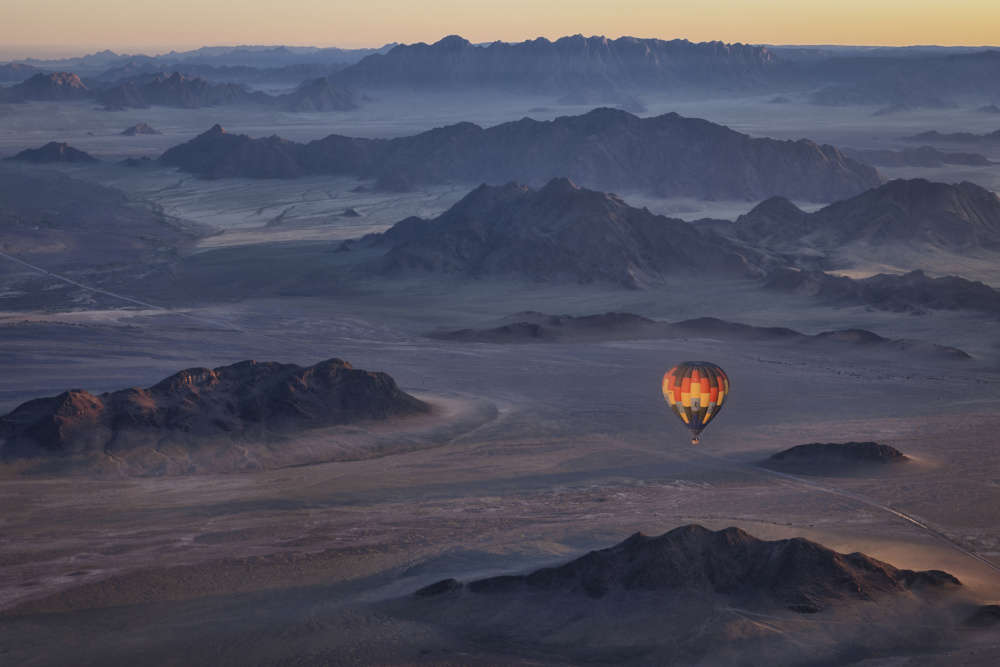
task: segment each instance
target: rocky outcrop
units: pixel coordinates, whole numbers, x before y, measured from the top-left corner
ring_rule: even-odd
[[[814,613],[840,604],[889,598],[917,588],[947,589],[961,585],[955,577],[939,570],[919,571],[899,569],[860,553],[841,554],[804,538],[762,541],[735,527],[715,531],[689,524],[654,538],[638,532],[614,547],[591,552],[560,567],[542,569],[523,576],[501,576],[461,583],[447,579],[416,592],[423,597],[458,596],[571,596],[598,599],[616,595],[637,596],[647,593],[676,596],[718,595],[728,597],[733,603],[758,608],[781,607],[802,613]]]
[[[621,110],[599,109],[584,115],[541,122],[527,118],[485,129],[470,123],[461,123],[398,139],[363,139],[333,135],[304,145],[289,143],[288,153],[300,173],[345,175],[377,180],[380,189],[402,189],[450,182],[499,184],[514,180],[538,187],[556,177],[567,177],[585,187],[609,191],[641,191],[663,196],[686,196],[759,201],[774,195],[809,201],[835,201],[883,184],[886,180],[873,168],[849,159],[832,146],[820,146],[808,140],[784,141],[751,137],[707,121],[672,114],[642,119]],[[206,177],[238,176],[254,169],[232,155],[241,146],[231,139],[220,139],[214,129],[163,154],[163,162]]]
[[[345,361],[333,359],[305,368],[296,365],[247,361],[215,369],[195,368],[182,371],[147,389],[127,389],[95,396],[83,390],[71,390],[54,397],[33,399],[0,418],[0,455],[5,459],[111,454],[137,449],[152,449],[165,440],[194,448],[201,442],[258,436],[266,432],[287,433],[307,429],[429,413],[429,406],[400,390],[389,375],[355,369]]]
[[[125,136],[148,135],[160,135],[162,133],[151,126],[144,122],[140,122],[133,126],[128,128],[120,133]]]
[[[83,151],[73,148],[66,143],[51,142],[37,149],[27,149],[18,153],[12,157],[4,158],[4,160],[39,164],[52,163],[95,163],[99,160]]]
[[[992,92],[1000,85],[1000,51],[992,49],[970,53],[919,58],[885,58],[882,66],[874,67],[870,75],[852,83],[825,88],[816,93],[813,99],[815,103],[829,105],[864,104],[893,105],[899,104],[917,108],[953,108],[957,106],[952,100],[958,99],[977,100],[994,100]]]

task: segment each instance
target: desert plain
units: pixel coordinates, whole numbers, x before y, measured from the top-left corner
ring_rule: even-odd
[[[381,276],[354,271],[373,249],[336,252],[343,241],[381,232],[409,216],[430,218],[446,211],[479,183],[451,183],[392,194],[347,177],[204,180],[162,165],[124,168],[118,160],[158,155],[220,123],[230,132],[307,141],[333,133],[391,139],[462,120],[490,126],[528,116],[543,120],[586,112],[530,97],[384,97],[349,113],[284,114],[227,107],[101,111],[90,102],[0,105],[0,157],[52,141],[66,142],[103,160],[96,165],[3,166],[0,172],[116,188],[130,205],[160,215],[186,238],[137,250],[122,261],[112,250],[0,249],[0,414],[36,398],[79,387],[93,393],[149,386],[184,368],[214,368],[249,359],[308,365],[333,357],[392,376],[402,389],[432,406],[432,414],[391,423],[362,423],[275,436],[265,443],[273,458],[235,452],[181,474],[133,475],[108,461],[94,469],[6,462],[0,469],[0,655],[6,664],[426,665],[735,664],[991,665],[1000,654],[1000,630],[965,623],[978,606],[1000,602],[1000,320],[996,311],[938,310],[896,312],[765,290],[755,280],[680,274],[643,289],[519,277]],[[718,530],[734,525],[765,541],[803,537],[845,554],[858,551],[902,569],[947,571],[963,583],[951,595],[912,593],[890,603],[844,603],[815,614],[747,609],[714,599],[560,599],[537,606],[516,601],[458,612],[412,593],[445,578],[466,581],[559,565],[642,532],[653,537],[691,523]],[[769,106],[767,96],[715,99],[647,98],[648,116],[674,111],[759,137],[812,140],[857,149],[905,149],[898,137],[924,131],[994,131],[996,119],[960,109],[922,109],[904,116],[873,116],[876,107]],[[962,349],[969,357],[829,340],[793,341],[703,336],[658,338],[628,331],[547,342],[462,342],[428,334],[503,326],[529,312],[578,316],[619,312],[667,323],[705,317],[812,334],[846,328]],[[726,369],[733,388],[724,410],[694,446],[660,394],[661,377],[674,363],[707,359]],[[804,475],[769,471],[764,459],[795,444],[874,441],[903,451],[909,462]],[[626,203],[675,218],[733,220],[758,202],[672,198],[619,191]],[[878,168],[888,178],[919,178],[1000,189],[1000,165]],[[926,257],[926,271],[999,284],[990,261],[937,254]],[[921,259],[903,251],[862,256],[844,275],[908,272]],[[142,120],[164,134],[124,138],[117,133]],[[1000,149],[976,148],[990,160],[1000,160]],[[812,212],[825,203],[795,202]]]

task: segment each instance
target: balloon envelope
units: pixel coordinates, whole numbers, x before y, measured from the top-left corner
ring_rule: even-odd
[[[662,386],[663,395],[672,410],[692,433],[692,444],[698,444],[698,436],[706,425],[718,414],[729,394],[730,389],[728,377],[720,367],[710,362],[698,361],[686,361],[678,364],[669,370],[663,377]]]

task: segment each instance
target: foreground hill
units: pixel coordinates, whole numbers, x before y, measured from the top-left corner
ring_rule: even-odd
[[[958,599],[959,580],[946,572],[902,570],[861,553],[841,554],[802,537],[765,542],[735,527],[717,531],[690,524],[653,538],[638,532],[617,545],[589,553],[566,564],[521,575],[508,575],[463,582],[448,578],[418,590],[416,595],[386,606],[390,613],[442,627],[479,646],[545,662],[546,658],[574,664],[814,664],[819,650],[825,664],[850,664],[880,648],[917,651],[927,627],[910,628],[916,617],[946,627],[951,620],[935,614],[938,604]],[[880,623],[892,623],[896,633],[872,633],[863,620],[877,614]]]
[[[691,43],[686,40],[665,41],[657,39],[586,37],[577,35],[552,41],[542,38],[513,44],[498,41],[480,47],[458,36],[449,36],[433,44],[398,45],[386,53],[369,56],[333,76],[336,82],[371,88],[394,87],[437,89],[499,88],[508,90],[561,94],[589,92],[612,96],[621,91],[707,89],[731,91],[783,88],[800,84],[803,78],[797,66],[770,53],[766,47],[716,42]]]
[[[147,389],[126,389],[95,396],[83,390],[71,390],[54,397],[32,400],[0,418],[0,455],[5,460],[76,456],[113,458],[143,472],[162,467],[154,461],[159,457],[181,462],[198,452],[199,444],[262,438],[268,434],[285,433],[362,421],[383,420],[428,413],[429,406],[400,390],[389,375],[358,370],[340,359],[333,359],[305,368],[296,365],[247,361],[215,369],[195,368],[182,371]]]
[[[901,570],[860,553],[841,554],[803,538],[762,541],[735,527],[714,532],[698,525],[687,525],[653,538],[638,532],[616,546],[590,553],[562,566],[543,569],[524,576],[502,576],[473,581],[464,585],[439,583],[417,592],[424,597],[463,589],[477,595],[511,595],[541,593],[602,598],[616,593],[669,592],[676,594],[717,594],[729,597],[735,602],[761,607],[783,607],[804,613],[814,613],[834,605],[857,601],[871,601],[919,587],[941,587],[962,585],[954,576],[938,570],[924,571]]]
[[[435,219],[407,218],[383,233],[367,238],[372,244],[390,246],[389,252],[368,269],[384,275],[456,274],[468,277],[498,275],[545,280],[568,280],[584,283],[598,281],[615,283],[634,288],[660,281],[667,273],[684,271],[741,277],[761,275],[761,270],[752,259],[735,252],[725,241],[706,238],[692,225],[629,206],[617,196],[583,189],[566,179],[554,179],[539,191],[513,182],[503,186],[482,185]]]
[[[673,113],[651,118],[639,118],[622,110],[598,109],[584,115],[539,122],[528,118],[485,129],[468,122],[439,128],[418,135],[389,140],[353,138],[335,135],[303,145],[285,141],[278,148],[273,140],[230,136],[219,126],[162,154],[161,162],[209,178],[240,177],[292,177],[304,173],[347,175],[378,180],[377,188],[400,191],[420,185],[459,182],[503,183],[514,180],[538,187],[555,177],[566,177],[586,187],[608,191],[642,191],[661,196],[707,197],[758,201],[774,194],[807,201],[832,201],[855,195],[886,182],[878,171],[848,158],[830,145],[819,146],[809,140],[789,141],[754,138],[704,120],[685,118]]]

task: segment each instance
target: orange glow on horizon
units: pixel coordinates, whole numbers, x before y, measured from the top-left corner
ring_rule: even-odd
[[[924,0],[841,0],[837,2],[765,0],[755,3],[733,0],[702,0],[699,4],[669,0],[623,0],[614,4],[592,0],[506,0],[502,3],[467,0],[372,0],[348,3],[335,0],[246,0],[238,5],[201,0],[175,0],[166,10],[119,0],[93,0],[84,4],[71,0],[37,0],[31,3],[9,3],[0,26],[0,59],[78,55],[108,48],[117,52],[155,54],[210,45],[254,44],[304,46],[376,47],[391,42],[433,42],[454,33],[476,42],[529,40],[540,36],[553,39],[571,34],[648,37],[761,44],[823,44],[896,46],[922,44],[977,46],[995,44],[1000,23],[1000,3],[977,0],[954,0],[948,3]]]

